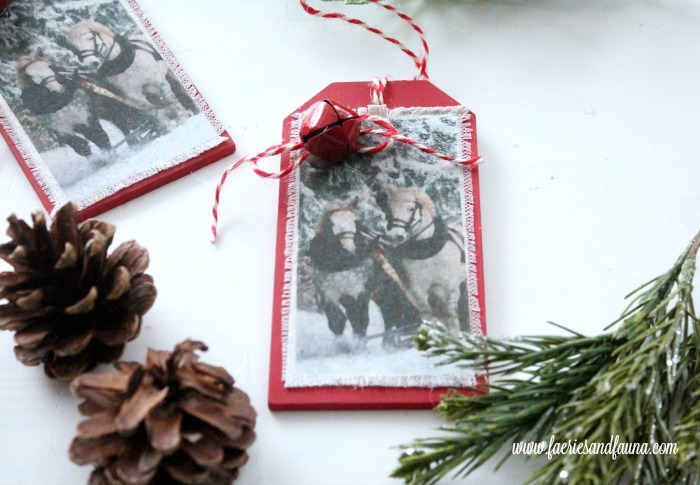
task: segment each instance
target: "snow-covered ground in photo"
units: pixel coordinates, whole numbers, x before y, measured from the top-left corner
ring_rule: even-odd
[[[42,159],[65,194],[67,199],[88,204],[105,197],[163,170],[183,162],[218,144],[222,141],[205,115],[200,113],[189,118],[182,124],[169,133],[139,146],[131,147],[122,142],[124,137],[120,131],[109,122],[101,121],[114,147],[111,151],[102,151],[91,143],[93,154],[88,157],[79,156],[69,146],[61,147],[40,153]]]
[[[325,315],[314,312],[297,310],[291,319],[293,327],[289,337],[285,377],[285,385],[289,387],[299,387],[329,385],[386,386],[395,387],[418,386],[424,387],[443,386],[464,386],[474,384],[474,375],[471,371],[453,366],[435,366],[435,360],[426,357],[413,347],[387,350],[383,347],[381,335],[384,331],[381,314],[377,306],[370,302],[370,322],[366,348],[357,348],[348,322],[343,337],[337,338],[329,329]]]

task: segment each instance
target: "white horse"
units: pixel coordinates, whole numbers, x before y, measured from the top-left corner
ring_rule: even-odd
[[[318,231],[310,243],[309,254],[314,272],[314,280],[320,300],[320,305],[328,320],[328,326],[336,337],[341,338],[345,330],[346,320],[350,322],[358,347],[364,347],[366,333],[369,322],[369,303],[371,295],[374,268],[370,243],[358,233],[357,212],[358,198],[345,205],[336,204],[328,206],[321,219]],[[342,347],[342,339],[337,343]]]
[[[467,272],[465,263],[463,241],[458,230],[449,228],[437,212],[434,202],[422,188],[413,188],[388,189],[387,206],[388,230],[385,236],[386,240],[396,246],[392,251],[403,267],[410,299],[415,304],[423,319],[428,320],[439,318],[451,331],[469,330],[465,305]]]
[[[18,85],[22,92],[21,99],[24,105],[42,124],[58,143],[69,146],[79,155],[87,157],[93,152],[88,140],[104,151],[111,147],[109,137],[100,124],[99,119],[91,112],[89,100],[84,92],[78,89],[77,82],[73,79],[56,73],[45,58],[42,50],[38,49],[29,55],[21,58],[14,63],[17,73]]]
[[[83,66],[93,71],[99,77],[108,81],[115,90],[116,94],[126,99],[131,104],[151,116],[157,118],[166,132],[171,131],[196,110],[196,106],[175,77],[167,64],[143,34],[127,38],[113,33],[107,26],[90,19],[76,24],[66,31],[67,40],[79,57]]]

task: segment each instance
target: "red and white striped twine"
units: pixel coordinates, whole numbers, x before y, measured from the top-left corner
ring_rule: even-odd
[[[400,142],[411,146],[425,153],[457,165],[467,166],[482,162],[482,157],[477,156],[468,158],[453,157],[440,152],[416,141],[399,133],[395,127],[389,120],[375,115],[363,114],[359,118],[364,121],[371,122],[379,126],[381,128],[369,128],[361,130],[360,135],[373,134],[389,138],[388,141],[372,147],[358,147],[357,152],[362,153],[376,154],[392,146],[394,142]]]
[[[300,141],[272,146],[265,150],[251,157],[244,157],[230,165],[223,174],[216,188],[214,205],[212,209],[213,223],[211,227],[212,237],[212,243],[216,242],[218,235],[218,211],[221,192],[229,174],[246,161],[250,163],[254,172],[262,178],[275,179],[288,175],[305,161],[309,155],[308,151],[304,150],[304,143]],[[467,166],[481,162],[481,157],[461,158],[450,156],[437,151],[399,133],[396,128],[389,120],[375,115],[364,114],[359,116],[362,121],[374,123],[379,128],[366,128],[361,130],[360,136],[372,134],[387,138],[387,140],[374,146],[356,146],[356,152],[364,154],[376,154],[392,147],[395,142],[400,142],[411,146],[427,154],[458,165]],[[268,172],[259,168],[257,164],[260,159],[298,150],[303,150],[299,157],[293,158],[292,162],[281,170],[276,172]]]
[[[220,200],[221,192],[229,174],[245,162],[249,162],[252,166],[252,170],[258,175],[263,178],[277,179],[287,175],[299,166],[310,154],[306,151],[304,152],[285,168],[277,172],[268,172],[259,168],[258,163],[259,159],[275,156],[304,148],[304,143],[300,141],[278,145],[274,145],[263,151],[253,156],[248,157],[244,157],[231,164],[223,173],[215,191],[215,201],[212,209],[213,223],[211,227],[212,237],[211,243],[216,242],[218,235],[218,211]]]
[[[353,25],[357,25],[362,27],[368,31],[381,37],[390,43],[396,46],[412,59],[419,72],[413,78],[419,80],[428,80],[427,64],[429,52],[429,48],[425,34],[421,27],[417,25],[411,17],[395,7],[380,0],[366,0],[394,14],[409,24],[412,29],[417,33],[420,39],[422,47],[422,54],[418,55],[397,39],[387,35],[379,29],[371,26],[359,19],[349,17],[339,12],[335,12],[323,11],[310,6],[306,0],[298,0],[305,12],[311,15],[329,19],[337,19]]]
[[[374,77],[370,84],[371,103],[375,105],[385,105],[384,96],[388,80],[389,79],[385,76]]]
[[[214,207],[213,205],[212,243],[218,238],[218,211],[221,192],[229,174],[245,162],[249,162],[254,172],[262,178],[277,179],[287,175],[301,165],[307,158],[309,154],[301,140],[272,146],[256,155],[240,159],[229,166],[223,174],[216,189]],[[428,80],[427,65],[429,47],[423,31],[411,17],[381,0],[367,0],[394,14],[408,23],[419,36],[422,44],[422,52],[419,56],[398,40],[367,24],[361,20],[352,18],[338,12],[325,12],[312,7],[304,0],[299,0],[303,10],[312,15],[332,19],[338,19],[353,25],[358,25],[379,36],[398,47],[412,59],[418,71],[414,79],[421,80]],[[364,114],[359,117],[363,121],[375,124],[377,128],[366,128],[361,130],[360,135],[379,135],[387,140],[374,146],[355,146],[357,152],[365,154],[376,154],[392,147],[397,141],[409,145],[427,154],[458,165],[472,165],[480,162],[482,157],[461,158],[453,157],[439,152],[399,133],[389,120],[375,114]],[[302,149],[300,156],[294,157],[291,163],[278,172],[268,172],[258,167],[258,161],[263,158],[270,157]],[[384,97],[388,81],[386,77],[377,77],[371,83],[371,104],[376,105],[384,105]]]

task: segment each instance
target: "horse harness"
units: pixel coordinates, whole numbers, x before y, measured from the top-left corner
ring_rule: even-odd
[[[438,254],[445,246],[449,242],[455,244],[460,251],[462,264],[466,261],[465,257],[465,252],[457,232],[448,228],[444,221],[441,217],[435,216],[431,222],[411,236],[406,242],[391,250],[392,254],[404,259],[419,260],[423,260],[428,259]],[[398,219],[390,215],[388,223],[389,230],[396,227],[402,229],[409,235],[421,221],[423,207],[420,202],[416,202],[410,212],[410,217],[406,220]],[[434,228],[433,234],[430,238],[424,239],[416,239],[431,227]]]
[[[54,70],[54,73],[44,78],[38,83],[32,82],[31,86],[22,90],[21,98],[23,105],[33,113],[39,115],[55,113],[69,104],[73,101],[74,94],[77,88],[77,83],[74,77],[65,76],[61,74],[57,75]],[[64,91],[60,93],[51,91],[47,87],[49,83],[55,81],[65,87]],[[20,72],[26,76],[26,68],[34,62],[32,62],[23,67]]]
[[[374,248],[372,244],[366,240],[363,234],[359,231],[356,233],[346,232],[334,234],[324,231],[315,235],[310,242],[308,253],[313,267],[322,271],[333,273],[347,271],[362,266],[366,261]],[[357,249],[356,254],[352,254],[343,248],[339,238],[343,236],[353,235]]]
[[[76,51],[81,61],[90,56],[94,56],[102,59],[102,62],[98,69],[99,74],[105,76],[114,76],[125,72],[133,63],[135,59],[136,51],[140,50],[151,54],[156,61],[162,60],[162,57],[156,49],[147,42],[139,39],[131,39],[119,34],[115,35],[109,48],[101,33],[95,30],[90,30],[93,44],[93,48]],[[120,46],[120,53],[112,60],[109,59],[116,45]]]
[[[39,83],[34,83],[38,86],[43,88],[47,87],[48,84],[53,81],[59,82],[55,73],[42,79]],[[21,68],[19,72],[25,75],[28,68],[32,65],[38,62],[42,62],[42,59],[35,59],[30,62],[26,64]]]

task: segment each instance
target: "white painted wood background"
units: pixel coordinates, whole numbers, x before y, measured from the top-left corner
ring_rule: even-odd
[[[700,88],[700,5],[697,1],[563,0],[406,0],[396,3],[425,28],[433,51],[429,66],[432,82],[477,113],[480,151],[487,161],[481,168],[483,233],[488,330],[494,337],[558,331],[545,323],[550,319],[584,333],[598,332],[623,310],[625,293],[668,268],[700,226],[699,92]],[[101,216],[118,227],[116,242],[134,238],[149,249],[160,297],[146,318],[141,337],[127,348],[126,359],[142,360],[148,347],[167,349],[187,337],[202,339],[211,346],[203,360],[229,368],[258,409],[258,440],[241,475],[240,484],[398,484],[387,477],[397,463],[396,445],[432,435],[441,421],[430,411],[270,413],[266,406],[277,196],[277,182],[260,180],[244,167],[229,179],[221,207],[224,235],[217,247],[209,246],[210,207],[215,183],[232,156]],[[143,8],[232,134],[242,157],[279,141],[282,119],[313,94],[333,81],[359,81],[387,73],[399,80],[413,76],[412,64],[392,47],[358,28],[306,16],[295,0],[226,1],[141,0]],[[13,358],[11,333],[0,334],[0,484],[84,484],[90,471],[70,463],[66,452],[79,419],[76,400],[63,384],[47,381],[40,368],[25,368]],[[0,146],[0,217],[14,212],[26,218],[41,205],[4,142]],[[460,483],[520,483],[537,464],[515,457],[495,474],[492,462]],[[414,43],[409,28],[371,6],[358,6],[348,10],[396,36]]]

